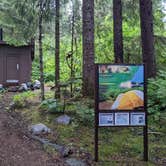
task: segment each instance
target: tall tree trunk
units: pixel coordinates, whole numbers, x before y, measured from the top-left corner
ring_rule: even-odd
[[[156,63],[154,51],[154,42],[153,27],[153,23],[152,6],[152,1],[150,0],[140,0],[140,15],[141,29],[142,47],[142,51],[143,61],[147,66],[147,73],[148,78],[153,77],[156,75]]]
[[[122,27],[122,4],[121,0],[113,0],[113,14],[114,30],[114,49],[115,63],[123,63],[123,42]]]
[[[42,42],[42,29],[43,15],[42,0],[40,0],[40,4],[38,5],[40,5],[39,18],[39,54],[40,68],[40,75],[41,89],[41,96],[42,102],[45,98],[44,85],[44,81],[43,66],[43,57]]]
[[[74,30],[75,26],[74,28],[75,24],[75,20],[74,9],[74,4],[73,0],[72,1],[72,17],[71,32],[71,71],[70,76],[72,80],[74,77],[74,64],[73,63],[74,59],[73,55],[74,57]],[[72,81],[70,86],[71,94],[71,98],[73,95],[73,85]]]
[[[60,88],[59,84],[60,80],[60,60],[59,56],[60,42],[59,24],[59,14],[60,16],[59,12],[60,14],[59,9],[60,7],[59,0],[55,0],[56,9],[55,10],[55,98],[60,98]]]
[[[86,96],[92,96],[94,93],[94,74],[95,76],[94,67],[94,0],[83,0],[83,95]]]

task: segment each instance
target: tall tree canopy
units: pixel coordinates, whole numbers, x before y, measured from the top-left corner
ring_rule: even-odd
[[[119,0],[113,1],[114,0],[94,0],[95,5],[91,8],[92,1],[88,0],[87,2],[80,0],[60,0],[61,9],[59,15],[60,22],[59,25],[60,44],[61,48],[59,52],[61,56],[59,60],[59,68],[60,81],[67,82],[71,76],[71,71],[66,62],[66,56],[71,50],[71,44],[72,32],[73,32],[73,61],[74,77],[83,77],[83,88],[84,95],[93,88],[93,82],[94,78],[92,61],[100,63],[106,63],[110,62],[113,63],[115,59],[114,48],[114,37],[115,35],[119,37],[119,43],[120,49],[116,49],[119,55],[123,55],[123,62],[128,63],[142,63],[143,59],[142,54],[142,37],[145,36],[141,31],[140,24],[141,20],[139,7],[140,5],[140,0],[123,0],[119,6]],[[7,42],[15,45],[19,45],[28,43],[32,37],[38,42],[38,27],[39,19],[38,15],[39,9],[38,0],[24,0],[20,1],[16,0],[0,0],[0,25],[4,30],[4,38]],[[55,38],[53,34],[55,34],[55,0],[45,0],[46,4],[44,12],[42,28],[43,52],[43,63],[44,79],[46,82],[50,81],[55,82],[55,67],[58,67],[55,63]],[[165,69],[166,57],[166,31],[165,14],[163,9],[164,7],[161,0],[152,0],[153,10],[154,53],[156,57],[156,69]],[[35,51],[35,60],[33,64],[32,79],[39,79],[40,74],[39,69],[39,52]],[[123,18],[123,23],[115,24],[113,10],[116,5],[112,3],[117,3],[119,11],[124,11],[116,13],[118,17]],[[80,86],[81,82],[77,84],[74,83],[73,90],[78,86]],[[118,25],[119,29],[114,28],[114,25]],[[39,45],[36,41],[36,48],[38,49]],[[74,10],[74,24],[73,23],[73,12]],[[121,41],[123,33],[123,45]],[[114,30],[119,31],[118,33],[114,33]],[[72,24],[74,26],[74,30],[72,31]],[[93,11],[95,16],[93,21]],[[93,25],[94,27],[94,37],[93,34]],[[151,64],[155,64],[153,60]],[[87,11],[85,6],[89,9]],[[81,11],[83,5],[83,11]],[[95,43],[93,47],[93,42]]]

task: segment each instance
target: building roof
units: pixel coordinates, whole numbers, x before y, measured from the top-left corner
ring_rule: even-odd
[[[13,47],[19,48],[20,47],[28,47],[33,45],[31,44],[23,45],[17,46],[13,44],[9,44],[4,41],[0,41],[0,45],[3,45]]]
[[[30,44],[26,45],[17,46],[9,44],[4,41],[0,41],[0,46],[6,46],[16,48],[21,48],[30,47],[31,49],[31,58],[33,62],[34,59],[34,44]]]

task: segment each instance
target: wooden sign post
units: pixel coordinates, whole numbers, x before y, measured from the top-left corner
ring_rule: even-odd
[[[145,65],[141,64],[136,65],[126,64],[95,64],[95,76],[96,74],[95,81],[95,161],[98,161],[98,136],[99,128],[104,127],[143,127],[144,147],[144,160],[148,162],[148,145],[147,122],[147,83],[146,78]],[[110,96],[113,96],[113,101],[110,101]],[[119,94],[113,93],[118,90]],[[117,96],[113,95],[117,94]]]

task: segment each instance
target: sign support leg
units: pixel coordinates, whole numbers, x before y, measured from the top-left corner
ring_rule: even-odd
[[[143,133],[144,131],[144,161],[148,161],[148,130],[147,126],[148,125],[144,126],[143,131],[144,129]]]
[[[98,127],[95,123],[95,160],[97,163],[98,159]]]

